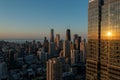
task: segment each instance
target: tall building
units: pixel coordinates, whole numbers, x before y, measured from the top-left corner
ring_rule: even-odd
[[[62,64],[59,59],[55,58],[51,58],[53,59],[49,59],[47,62],[47,80],[62,80]]]
[[[71,41],[71,34],[70,29],[67,29],[66,32],[66,40]]]
[[[78,50],[80,50],[80,46],[81,40],[81,36],[79,36],[78,39]]]
[[[74,44],[74,49],[76,50],[80,50],[80,46],[81,38],[80,36],[76,38]]]
[[[75,40],[78,38],[78,34],[74,34],[74,38],[73,41],[75,44]]]
[[[42,48],[38,48],[37,52],[37,56],[39,60],[43,62],[47,61],[48,57],[48,53],[43,51],[45,50]]]
[[[81,58],[79,59],[83,59],[81,61],[82,63],[86,63],[86,56],[87,50],[86,45],[87,47],[86,41],[87,40],[83,39],[80,44],[80,56]]]
[[[60,34],[56,34],[56,41],[60,41]]]
[[[44,52],[48,52],[49,48],[49,43],[46,37],[45,36],[43,44]]]
[[[54,29],[51,29],[50,38],[50,42],[54,42]]]
[[[64,41],[63,44],[63,56],[66,60],[66,63],[70,64],[71,61],[70,60],[71,56],[70,58],[71,54],[71,42],[69,41]]]
[[[78,50],[71,50],[71,63],[72,65],[77,64],[80,62],[80,54]]]
[[[63,57],[68,58],[70,58],[70,54],[71,52],[70,49],[71,51],[70,47],[71,49],[70,44],[71,44],[70,41],[64,41],[63,44]]]
[[[56,52],[55,47],[55,43],[54,42],[50,42],[49,47],[49,55],[50,57],[54,57]]]
[[[120,80],[120,17],[120,0],[89,0],[88,18],[88,48],[87,59],[86,76],[86,80]]]
[[[57,47],[59,47],[60,39],[60,34],[56,34],[55,42]]]

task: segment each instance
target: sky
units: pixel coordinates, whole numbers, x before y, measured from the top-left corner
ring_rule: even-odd
[[[44,37],[45,36],[49,37],[50,33],[50,29],[53,28],[55,33],[56,34],[60,34],[63,39],[65,36],[66,30],[67,28],[71,29],[71,33],[73,37],[74,34],[78,34],[82,36],[82,37],[86,37],[87,36],[88,18],[88,0],[0,0],[0,39],[40,39]]]

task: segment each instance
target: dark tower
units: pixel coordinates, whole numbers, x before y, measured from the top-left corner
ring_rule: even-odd
[[[51,29],[50,38],[50,42],[54,42],[54,29]]]
[[[66,32],[66,40],[71,41],[71,34],[70,29],[67,29]]]

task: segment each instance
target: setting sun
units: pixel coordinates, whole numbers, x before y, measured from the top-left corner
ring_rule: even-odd
[[[107,36],[112,36],[112,32],[107,32]]]

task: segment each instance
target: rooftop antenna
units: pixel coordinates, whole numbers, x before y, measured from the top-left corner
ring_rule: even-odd
[[[70,23],[67,27],[67,29],[70,29],[71,27]]]

